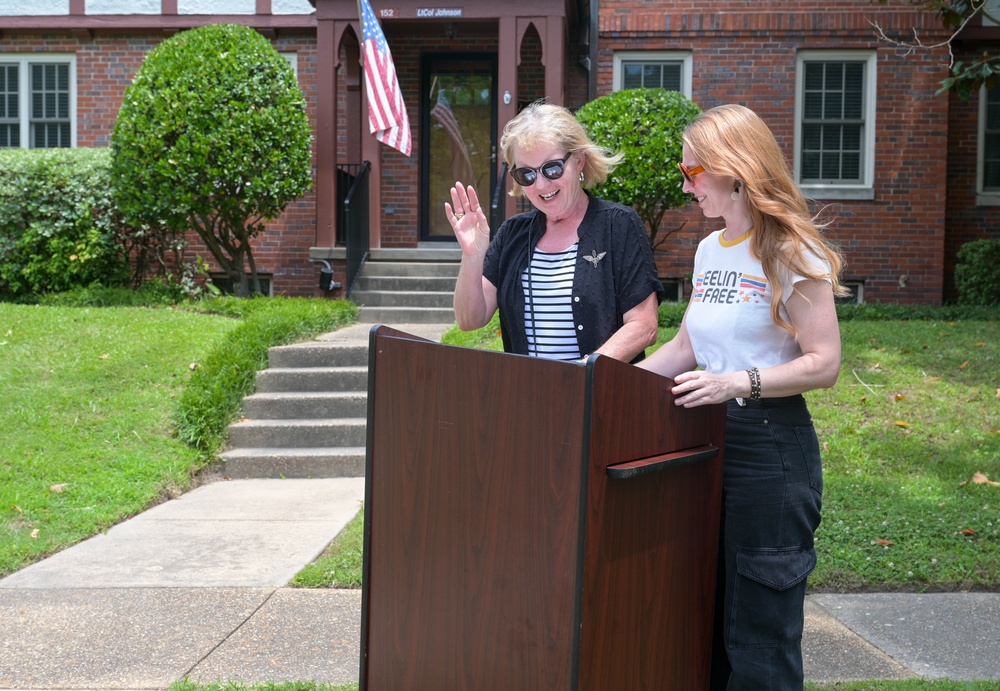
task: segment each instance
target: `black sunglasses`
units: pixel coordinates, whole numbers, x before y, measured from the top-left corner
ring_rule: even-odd
[[[553,181],[561,178],[565,171],[565,163],[572,155],[572,151],[563,158],[547,161],[537,168],[523,167],[514,168],[510,170],[510,175],[517,183],[523,187],[527,187],[533,185],[537,179],[537,176],[540,172],[545,178]]]

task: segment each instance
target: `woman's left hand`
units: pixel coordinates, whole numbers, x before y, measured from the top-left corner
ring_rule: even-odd
[[[681,373],[674,378],[675,385],[670,391],[676,396],[674,404],[688,408],[704,405],[723,403],[741,394],[737,391],[733,374],[718,375],[699,370]],[[743,377],[747,378],[746,373],[740,372]]]
[[[490,229],[484,212],[480,204],[475,190],[471,185],[466,187],[457,181],[451,189],[452,204],[445,202],[445,208],[446,216],[451,224],[464,255],[469,256],[483,255],[488,247],[490,240]]]
[[[766,398],[785,397],[832,386],[836,383],[841,363],[841,341],[831,283],[821,280],[806,280],[795,283],[795,290],[786,303],[790,320],[797,332],[797,339],[802,355],[781,365],[760,369],[762,394]],[[750,380],[745,370],[718,375],[703,371],[690,371],[677,374],[672,392],[676,397],[675,404],[688,407],[725,402],[736,397],[747,398],[750,394]]]

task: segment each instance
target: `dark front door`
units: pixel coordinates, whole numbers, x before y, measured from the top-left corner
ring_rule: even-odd
[[[428,152],[422,161],[421,192],[421,240],[454,241],[454,233],[444,211],[444,203],[451,200],[449,191],[456,181],[474,186],[488,218],[496,174],[496,57],[492,55],[429,55],[424,57],[422,76],[421,122],[428,125],[421,127],[423,139],[422,151]]]

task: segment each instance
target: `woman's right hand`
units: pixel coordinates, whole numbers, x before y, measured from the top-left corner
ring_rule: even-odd
[[[480,204],[475,190],[472,186],[464,187],[461,182],[456,182],[451,191],[452,204],[445,203],[446,216],[450,222],[464,254],[468,256],[483,255],[489,245],[490,235],[490,230],[487,218]]]

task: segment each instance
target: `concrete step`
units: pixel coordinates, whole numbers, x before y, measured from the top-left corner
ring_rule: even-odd
[[[321,448],[362,447],[366,445],[366,417],[356,418],[305,419],[281,420],[246,420],[231,424],[228,429],[229,435],[229,446],[234,449],[249,448]]]
[[[220,455],[224,462],[224,475],[236,479],[261,478],[309,478],[364,477],[366,467],[366,450],[364,446],[358,447],[328,448],[242,448],[229,450]]]
[[[350,298],[360,305],[371,307],[381,306],[400,307],[423,307],[452,308],[454,299],[454,292],[411,292],[354,290]]]
[[[254,393],[243,400],[242,415],[246,420],[309,419],[325,419],[367,417],[367,394],[363,391],[358,392],[286,392]]]
[[[451,324],[455,322],[454,311],[450,306],[446,308],[416,307],[408,307],[362,306],[359,315],[359,319],[367,323],[384,324],[403,324],[412,323],[425,324],[429,323],[440,324]]]
[[[413,248],[372,248],[369,253],[369,262],[377,263],[386,262],[461,262],[462,251],[456,240],[452,242],[436,242],[431,246],[424,246]]]
[[[268,365],[272,368],[332,367],[366,367],[368,363],[368,345],[350,345],[327,341],[311,341],[302,343],[273,347],[269,349]]]
[[[352,300],[357,292],[380,291],[421,292],[435,292],[454,293],[456,282],[456,277],[427,277],[405,276],[374,276],[363,273],[358,279],[352,291]]]
[[[300,392],[367,391],[368,374],[367,366],[360,367],[326,367],[272,368],[258,372],[256,376],[256,393]]]
[[[404,261],[367,261],[361,269],[361,275],[369,277],[376,276],[423,277],[449,277],[454,278],[458,276],[460,263],[450,262]]]
[[[270,348],[267,369],[257,373],[255,393],[243,399],[242,420],[229,426],[229,448],[219,456],[225,461],[225,473],[233,478],[316,477],[364,476],[365,469],[368,361],[367,339],[350,338],[345,341],[333,338]],[[350,297],[361,306],[360,324],[439,325],[446,327],[454,323],[453,296],[462,251],[454,243],[449,247],[373,250]]]

